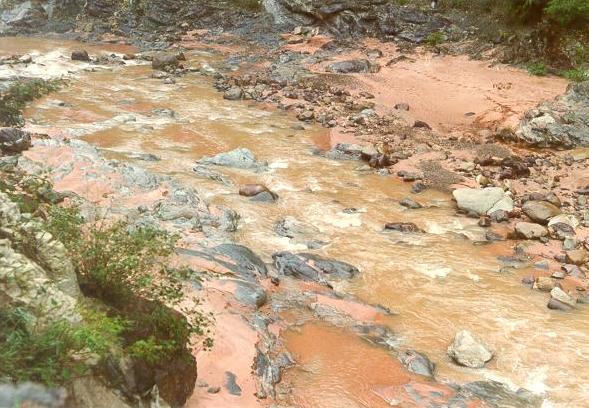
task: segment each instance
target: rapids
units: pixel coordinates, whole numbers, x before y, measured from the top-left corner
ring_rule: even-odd
[[[476,246],[485,234],[474,220],[457,216],[450,194],[429,190],[418,195],[410,195],[410,185],[393,177],[362,171],[360,162],[333,161],[316,154],[317,149],[331,145],[329,132],[316,126],[297,131],[298,121],[290,115],[259,104],[227,101],[211,87],[211,78],[195,73],[180,77],[171,86],[151,77],[151,67],[139,64],[91,69],[69,61],[69,53],[81,44],[53,40],[1,38],[0,54],[25,53],[43,56],[45,65],[30,74],[60,75],[75,71],[68,86],[34,103],[25,113],[29,129],[55,137],[81,138],[102,149],[106,157],[132,162],[156,173],[168,175],[194,187],[212,203],[234,208],[243,218],[234,240],[252,249],[270,263],[272,253],[282,250],[306,250],[273,232],[275,223],[287,215],[314,225],[330,243],[316,252],[355,265],[362,271],[357,278],[336,288],[373,304],[381,304],[399,313],[386,322],[398,337],[398,344],[425,352],[438,366],[438,379],[452,381],[494,379],[547,396],[545,407],[586,407],[589,390],[588,358],[589,354],[589,307],[566,314],[547,309],[545,293],[533,292],[519,283],[534,266],[526,263],[510,264],[508,257],[514,253],[509,241]],[[319,408],[391,406],[373,395],[374,387],[393,384],[407,375],[387,352],[318,321],[286,333],[284,337],[298,364],[287,372],[284,379],[294,386],[293,397],[298,406]],[[230,186],[197,176],[192,170],[197,159],[239,147],[248,147],[259,159],[269,162],[269,171],[259,173],[225,168],[214,168],[235,183]],[[496,358],[482,370],[463,369],[450,362],[445,350],[456,332],[463,328],[479,334],[496,352]],[[240,184],[263,183],[281,196],[276,204],[254,203],[236,194]],[[188,66],[220,66],[223,60],[215,54],[197,50],[188,54]],[[383,233],[385,222],[415,222],[426,234]],[[128,46],[85,46],[90,52],[129,52]],[[423,209],[407,210],[397,203],[408,195],[423,205]],[[137,160],[137,152],[157,155],[160,161]],[[8,67],[0,67],[0,77],[16,75]],[[477,68],[486,76],[485,65],[469,66],[469,76]]]

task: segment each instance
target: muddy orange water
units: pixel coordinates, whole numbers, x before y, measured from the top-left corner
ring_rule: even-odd
[[[130,153],[153,153],[162,158],[161,162],[135,162],[155,172],[168,174],[196,187],[209,201],[230,206],[243,216],[234,240],[252,248],[269,262],[272,253],[281,250],[304,250],[272,232],[277,219],[289,215],[316,225],[331,242],[318,253],[358,265],[362,273],[353,281],[337,286],[339,291],[351,293],[368,302],[383,304],[399,312],[389,323],[401,345],[426,352],[439,368],[438,378],[456,381],[490,378],[546,395],[545,407],[586,407],[589,390],[589,308],[582,308],[567,314],[546,309],[547,294],[531,291],[518,283],[530,265],[502,273],[498,256],[511,254],[509,242],[478,246],[472,243],[484,233],[473,220],[457,217],[449,195],[431,191],[414,197],[427,208],[407,212],[397,201],[409,195],[409,186],[393,178],[357,171],[359,163],[331,161],[312,154],[314,142],[326,137],[323,129],[292,130],[297,121],[284,113],[268,111],[250,102],[226,102],[211,86],[210,79],[196,74],[179,78],[174,86],[152,78],[149,66],[129,66],[79,73],[70,86],[36,103],[26,112],[31,127],[70,137],[79,137],[101,147],[109,157],[132,161]],[[285,376],[294,386],[297,406],[318,408],[390,406],[373,398],[375,387],[393,385],[403,379],[396,360],[380,349],[375,349],[343,331],[316,324],[286,334],[287,344],[300,365]],[[215,168],[236,184],[232,187],[197,177],[192,171],[196,159],[238,147],[250,148],[260,160],[268,160],[270,170],[262,173]],[[446,356],[446,348],[456,331],[465,328],[481,335],[496,351],[496,358],[483,370],[470,370],[454,366]],[[281,196],[276,204],[256,204],[236,194],[240,183],[264,183]],[[413,221],[429,233],[417,236],[381,232],[385,222]],[[0,38],[0,48],[9,41],[13,50],[25,52],[48,48],[42,40],[17,42]],[[202,62],[214,63],[219,57],[201,52],[189,54],[189,64],[197,66]],[[51,45],[52,52],[68,55],[72,44]],[[174,110],[175,116],[153,113],[154,107]],[[476,64],[482,75],[487,75],[486,65]],[[343,210],[352,206],[359,211],[347,215]],[[439,98],[430,103],[448,103],[447,99]]]

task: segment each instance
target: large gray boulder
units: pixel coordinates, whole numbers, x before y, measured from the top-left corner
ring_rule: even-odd
[[[262,163],[257,161],[253,153],[248,148],[238,148],[231,151],[217,154],[217,155],[210,157],[204,157],[198,161],[199,163],[205,165],[212,165],[235,168],[242,169],[253,169],[258,170],[266,168],[266,163]]]
[[[453,195],[458,207],[463,211],[476,213],[480,215],[491,214],[496,211],[501,210],[509,212],[513,210],[513,200],[502,188],[496,187],[490,187],[481,189],[465,188],[460,188],[453,191]]]
[[[572,84],[568,87],[566,94],[550,102],[546,102],[527,112],[516,131],[515,136],[517,140],[531,146],[546,147],[564,147],[571,148],[575,146],[589,146],[589,81]]]
[[[327,66],[326,71],[333,73],[340,73],[344,74],[351,73],[374,73],[380,71],[380,66],[369,61],[365,59],[359,59],[357,60],[349,60],[336,62],[331,64]]]
[[[493,352],[479,339],[469,331],[463,330],[457,333],[452,343],[448,349],[448,355],[458,364],[466,367],[475,368],[482,368],[489,361],[493,358]]]

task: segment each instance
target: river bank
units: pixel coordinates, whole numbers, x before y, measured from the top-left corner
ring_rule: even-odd
[[[438,366],[437,379],[444,384],[496,378],[516,388],[527,387],[563,407],[581,400],[583,382],[560,377],[561,370],[578,371],[584,361],[572,358],[568,367],[551,363],[555,355],[583,352],[582,327],[587,311],[582,306],[566,315],[546,308],[548,296],[519,283],[551,291],[557,284],[581,300],[587,287],[585,264],[572,269],[571,257],[582,253],[563,253],[561,241],[581,252],[587,235],[581,201],[586,160],[582,149],[562,152],[530,150],[496,141],[495,136],[509,126],[516,128],[523,113],[540,102],[563,93],[567,84],[557,78],[535,78],[509,68],[417,51],[402,58],[396,47],[371,41],[359,47],[329,48],[334,39],[312,33],[284,33],[285,43],[271,53],[233,36],[187,31],[178,45],[188,60],[172,62],[171,73],[153,71],[138,55],[122,66],[122,53],[135,54],[135,49],[111,48],[120,54],[107,66],[69,62],[69,53],[81,44],[58,45],[53,58],[80,69],[69,87],[34,104],[26,113],[28,130],[50,135],[56,142],[38,141],[24,157],[46,166],[57,190],[71,192],[120,215],[159,223],[182,235],[181,259],[207,278],[196,293],[217,318],[214,351],[196,350],[199,372],[196,391],[188,406],[262,406],[274,403],[301,406],[386,406],[396,402],[421,407],[433,402],[539,405],[539,400],[512,393],[491,382],[456,389],[427,379],[431,365],[412,350],[425,351]],[[495,358],[484,370],[458,368],[445,353],[455,333],[465,328],[479,334],[496,349]],[[527,201],[549,203],[576,218],[559,218],[567,226],[530,227],[533,240],[512,239],[516,224],[527,220],[517,208]],[[516,202],[498,214],[469,199],[458,216],[448,190],[464,187],[500,187],[501,195],[492,205],[506,197]],[[380,73],[323,74],[327,66],[342,60],[361,61],[360,70],[380,65]],[[204,159],[240,148],[251,149],[247,168],[229,160],[229,168]],[[261,203],[238,194],[239,187],[252,183],[265,185],[272,193]],[[17,50],[24,53],[45,45],[36,39]],[[104,150],[107,162],[90,146],[74,141],[79,137]],[[349,361],[345,354],[353,351],[371,358]],[[318,337],[338,345],[332,349],[316,345]],[[197,191],[189,194],[173,186],[176,181]],[[255,106],[229,99],[259,100]],[[357,379],[374,373],[369,382],[358,384]],[[169,176],[161,181],[142,171]],[[503,396],[504,402],[487,398],[489,393]],[[555,329],[537,336],[547,324]],[[533,217],[534,225],[550,220]],[[298,77],[306,78],[298,84],[288,83]],[[312,251],[313,257],[292,254]],[[114,158],[134,165],[115,164]],[[455,76],[466,72],[459,84]],[[100,46],[89,54],[103,53]]]

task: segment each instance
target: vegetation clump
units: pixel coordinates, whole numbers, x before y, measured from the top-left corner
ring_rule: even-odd
[[[0,126],[11,126],[20,127],[24,125],[23,111],[26,106],[26,104],[42,96],[55,91],[61,86],[62,82],[57,80],[50,80],[35,79],[31,80],[13,82],[5,91],[0,90]]]

